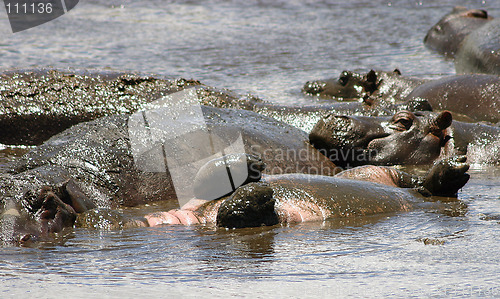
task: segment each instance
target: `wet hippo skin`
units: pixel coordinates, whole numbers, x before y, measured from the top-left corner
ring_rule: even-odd
[[[454,113],[456,117],[469,122],[480,121],[487,121],[495,123],[500,121],[499,111],[500,87],[500,77],[495,75],[477,74],[450,76],[432,80],[425,80],[402,75],[398,70],[392,72],[372,71],[364,75],[347,71],[342,72],[338,79],[333,79],[308,82],[304,87],[304,92],[323,97],[329,97],[333,99],[352,100],[375,103],[380,102],[399,103],[400,110],[423,111],[437,111],[448,110]],[[344,115],[357,115],[354,113],[344,113]]]
[[[486,24],[493,19],[485,10],[473,9],[468,9],[461,6],[456,6],[451,12],[447,14],[436,24],[428,31],[424,39],[424,44],[428,47],[448,57],[453,58],[461,46],[462,42],[467,35]]]
[[[422,99],[428,101],[435,111],[446,110],[469,117],[474,121],[487,121],[493,123],[500,122],[500,76],[483,74],[471,74],[465,75],[451,76],[429,81],[415,88],[406,98],[406,100]]]
[[[145,216],[148,225],[153,226],[165,224],[213,224],[228,228],[237,228],[309,221],[322,221],[331,218],[363,216],[384,213],[391,213],[411,210],[424,203],[426,197],[420,193],[448,196],[455,196],[459,189],[468,181],[469,177],[466,173],[468,166],[465,162],[465,157],[456,157],[437,162],[424,178],[419,178],[388,167],[368,166],[355,168],[332,177],[298,174],[267,176],[260,182],[250,183],[240,187],[230,196],[217,200],[205,202],[197,200],[194,204],[179,210],[153,213]],[[423,188],[419,191],[404,188]]]
[[[76,125],[55,136],[29,152],[18,161],[11,173],[0,175],[0,203],[3,211],[17,211],[18,216],[12,218],[12,213],[5,214],[16,223],[22,223],[14,227],[33,227],[32,237],[54,232],[66,227],[74,215],[96,208],[108,208],[113,209],[123,206],[127,207],[163,200],[175,200],[176,196],[168,169],[162,172],[151,172],[139,170],[132,155],[128,127],[129,115],[115,115]],[[201,106],[206,124],[214,135],[230,144],[240,133],[245,146],[245,151],[258,156],[268,165],[263,173],[293,173],[297,172],[335,174],[340,170],[329,160],[309,144],[307,134],[296,128],[250,111],[213,108]],[[10,237],[19,240],[28,234],[23,235],[19,230],[13,230]],[[196,141],[197,131],[186,135],[186,142]],[[215,145],[214,150],[219,152],[226,143]]]
[[[408,94],[416,87],[427,81],[425,80],[406,76],[402,76],[400,70],[396,69],[391,72],[369,70],[366,74],[362,74],[350,71],[343,71],[338,78],[323,80],[310,81],[306,82],[302,90],[307,94],[319,96],[323,98],[330,98],[338,100],[359,101],[363,101],[372,103],[377,102],[383,102],[394,103],[403,101]]]
[[[457,74],[474,73],[500,74],[500,58],[499,54],[500,48],[500,20],[491,18],[485,10],[475,9],[468,9],[464,7],[455,7],[452,12],[446,15],[435,25],[429,30],[424,40],[426,46],[446,56],[454,59]]]
[[[34,145],[39,144],[50,137],[77,123],[91,120],[108,115],[134,112],[144,105],[161,97],[161,93],[178,91],[187,86],[200,85],[197,81],[184,79],[172,80],[163,79],[130,73],[79,71],[73,72],[53,70],[35,69],[31,70],[7,71],[0,74],[0,84],[2,88],[0,92],[0,143],[7,144],[13,144]]]
[[[222,90],[204,85],[194,80],[164,78],[152,75],[99,71],[68,71],[36,69],[3,72],[0,76],[0,83],[3,87],[0,91],[0,143],[12,145],[38,145],[52,136],[75,124],[108,115],[129,114],[142,109],[163,96],[194,87],[201,104],[214,107],[251,110],[290,124],[308,132],[320,118],[330,113],[353,115],[387,115],[394,112],[395,106],[390,103],[383,102],[372,104],[351,102],[293,107],[267,102],[253,96],[242,96],[227,90]]]

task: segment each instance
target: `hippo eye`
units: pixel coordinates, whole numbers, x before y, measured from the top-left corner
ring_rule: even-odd
[[[434,31],[438,33],[442,33],[443,31],[442,27],[440,26],[442,25],[437,25],[434,27]]]
[[[413,123],[412,119],[406,118],[401,118],[397,120],[396,120],[394,124],[402,129],[407,130],[409,130],[411,127]]]
[[[401,115],[396,115],[391,124],[391,128],[398,131],[405,131],[410,129],[413,124],[413,117],[412,119],[409,115],[403,114],[399,114]]]
[[[343,86],[345,86],[348,82],[350,78],[350,74],[346,71],[343,71],[338,80],[339,83]]]

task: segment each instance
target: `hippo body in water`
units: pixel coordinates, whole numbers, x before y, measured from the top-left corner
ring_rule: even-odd
[[[175,80],[162,79],[129,73],[81,71],[72,72],[40,69],[9,71],[0,74],[0,127],[0,143],[12,145],[38,145],[52,136],[78,123],[91,120],[108,115],[131,113],[135,112],[146,104],[159,98],[166,92],[176,92],[186,87],[200,85],[198,81],[181,79]]]
[[[487,121],[493,123],[500,122],[500,76],[483,74],[472,74],[466,75],[451,76],[429,81],[415,88],[406,98],[406,100],[412,100],[419,99],[428,101],[431,105],[433,109],[438,111],[447,110],[470,117],[474,121]]]
[[[79,124],[53,137],[18,160],[12,172],[0,176],[0,190],[2,212],[11,211],[3,215],[14,215],[16,210],[19,215],[16,219],[32,224],[42,232],[57,231],[74,220],[75,214],[94,208],[115,208],[123,206],[133,206],[163,200],[172,200],[178,197],[171,178],[173,160],[169,160],[173,156],[160,156],[161,161],[155,159],[153,163],[165,161],[169,168],[162,171],[138,169],[141,159],[153,154],[156,147],[143,153],[139,158],[134,157],[130,132],[130,117],[125,114],[105,117],[89,122]],[[249,111],[213,108],[201,106],[202,116],[209,132],[210,146],[202,145],[197,153],[200,159],[229,150],[225,147],[234,145],[241,137],[242,147],[239,151],[256,155],[267,164],[264,174],[297,173],[319,173],[332,175],[340,171],[336,166],[308,143],[308,137],[305,132],[270,118]],[[207,137],[207,132],[196,129],[169,141],[164,141],[163,150],[167,153],[175,140],[179,146],[179,152],[195,147],[198,141]],[[188,118],[177,124],[179,130],[200,120]],[[153,117],[148,124],[153,127]],[[179,159],[187,156],[179,155]]]
[[[407,106],[413,108],[406,110],[419,111],[440,111],[447,110],[453,112],[456,119],[472,122],[477,121],[488,121],[494,123],[500,122],[500,77],[496,75],[476,74],[449,76],[433,80],[424,80],[401,75],[398,71],[391,72],[371,71],[364,75],[346,71],[341,74],[340,79],[321,81],[307,82],[304,88],[305,92],[335,99],[344,97],[352,100],[376,102],[383,101],[394,103],[401,103],[401,107]],[[356,115],[356,113],[345,113],[344,115]]]
[[[364,164],[384,165],[397,164],[413,164],[428,163],[450,155],[467,155],[469,163],[486,164],[500,164],[500,127],[476,123],[453,121],[451,113],[447,111],[439,113],[414,113],[407,111],[401,111],[391,118],[383,117],[343,116],[328,116],[318,123],[312,131],[309,137],[312,144],[326,153],[336,153],[336,155],[328,155],[338,166],[353,165],[360,165],[359,160]]]
[[[332,218],[352,217],[406,211],[419,207],[426,201],[426,196],[433,194],[445,196],[456,196],[456,192],[466,183],[469,177],[465,172],[468,168],[463,157],[455,157],[435,164],[424,178],[419,178],[388,167],[366,166],[352,169],[331,177],[313,175],[293,174],[264,177],[262,181],[248,184],[240,187],[231,195],[212,201],[194,200],[181,209],[152,213],[145,216],[148,226],[167,224],[213,224],[228,228],[237,228],[302,222],[307,221],[322,221]]]
[[[427,80],[406,76],[402,76],[400,71],[397,69],[391,72],[369,70],[365,75],[349,71],[343,71],[338,78],[334,78],[325,80],[310,81],[306,82],[303,88],[303,92],[323,98],[329,98],[344,101],[355,101],[375,103],[378,102],[384,102],[393,104],[404,101],[405,97],[416,87],[425,82]]]
[[[500,20],[491,18],[486,11],[475,9],[467,9],[464,7],[455,7],[452,12],[446,15],[435,25],[429,30],[424,40],[426,46],[450,58],[454,58],[456,70],[458,74],[471,73],[477,73],[500,74],[500,30]]]
[[[455,57],[455,66],[457,74],[472,73],[483,73],[500,75],[500,19],[496,19],[489,22],[483,26],[472,32],[464,38],[462,44]]]
[[[56,231],[73,222],[76,214],[99,208],[129,207],[161,200],[170,200],[180,198],[171,181],[172,164],[187,157],[182,155],[172,161],[169,154],[174,142],[181,141],[178,152],[188,151],[202,139],[206,131],[199,133],[198,129],[171,139],[163,140],[162,146],[143,152],[139,157],[134,156],[130,128],[130,120],[140,116],[152,131],[155,127],[154,114],[163,115],[170,108],[161,108],[136,113],[131,116],[123,115],[108,116],[89,122],[79,124],[55,136],[20,158],[12,172],[0,176],[1,194],[3,214],[9,218],[10,227],[17,227],[12,219],[30,224],[45,234]],[[241,137],[245,148],[239,150],[258,156],[267,166],[262,174],[300,173],[333,175],[340,170],[321,152],[312,147],[305,132],[286,124],[250,111],[205,107],[198,104],[211,137],[212,144],[197,152],[201,162],[203,157],[210,158],[214,153],[223,152]],[[187,117],[175,116],[182,121],[176,125],[173,132],[185,129],[185,125],[199,124],[187,113]],[[153,155],[158,148],[162,150],[162,155],[150,165],[141,160]],[[142,169],[138,165],[155,166],[162,163],[169,168],[151,171]],[[423,146],[415,149],[424,153],[411,152],[406,154],[427,157],[428,149]],[[443,128],[448,122],[448,115],[444,115],[439,122]],[[393,149],[406,144],[403,137],[399,143],[393,143]],[[36,230],[28,236],[38,235]],[[437,140],[437,147],[444,142]],[[240,184],[234,184],[234,189]]]
[[[435,25],[429,30],[424,39],[424,44],[428,47],[448,57],[453,58],[456,54],[461,45],[462,42],[467,35],[488,23],[492,19],[485,10],[472,9],[468,9],[464,7],[457,6],[451,12],[446,15]]]

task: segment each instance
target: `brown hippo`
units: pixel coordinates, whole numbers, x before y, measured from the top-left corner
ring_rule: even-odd
[[[394,164],[426,164],[449,155],[458,154],[467,155],[469,163],[481,163],[496,164],[500,163],[500,127],[481,124],[452,121],[452,114],[446,110],[440,113],[414,113],[407,111],[402,111],[395,114],[392,118],[382,117],[340,116],[330,115],[319,122],[311,132],[309,137],[312,144],[338,165],[343,167],[367,164],[383,165]],[[479,150],[485,147],[489,150]]]
[[[457,74],[476,73],[483,73],[500,75],[500,20],[496,19],[488,22],[488,23],[467,35],[464,39],[461,46],[455,56],[455,67]]]
[[[492,18],[485,10],[473,9],[468,9],[461,6],[457,6],[451,12],[446,15],[435,25],[429,30],[424,39],[424,44],[428,47],[448,57],[453,58],[461,46],[462,42],[467,35],[489,22]]]
[[[190,111],[191,103],[176,110],[162,105],[158,108],[135,113],[131,115],[115,115],[76,125],[53,137],[21,157],[11,173],[0,175],[0,196],[2,213],[6,218],[1,221],[4,242],[25,242],[57,231],[73,223],[77,213],[84,213],[90,210],[134,206],[162,200],[174,200],[189,197],[189,190],[177,188],[179,180],[192,188],[197,184],[189,184],[195,176],[192,171],[197,169],[190,159],[201,162],[223,153],[235,152],[231,148],[241,140],[242,146],[235,151],[256,155],[266,166],[263,175],[272,174],[301,173],[334,175],[339,170],[328,158],[309,144],[307,134],[303,131],[286,124],[250,111],[214,108],[196,105]],[[239,186],[260,179],[254,173],[262,170],[259,160],[249,159],[245,162],[235,158],[223,162],[239,161],[240,165],[253,165],[257,167],[246,176],[226,166],[225,169],[232,177],[224,182],[228,187],[217,194],[222,195],[232,192]],[[435,133],[452,121],[448,115],[444,113],[437,122],[434,118],[422,122],[436,123]],[[429,156],[426,144],[434,146],[434,141],[429,141],[418,148],[424,157]],[[400,138],[392,147],[406,146],[405,138]],[[213,194],[198,188],[190,195]],[[151,142],[150,147],[140,151],[142,144],[135,142]],[[143,127],[137,127],[136,120],[142,122]],[[159,126],[163,119],[165,128]],[[402,121],[397,124],[404,126],[406,122]],[[443,138],[439,138],[438,147],[442,142]],[[30,228],[31,234],[23,228]],[[167,118],[169,112],[173,118]],[[183,97],[181,103],[186,104]]]
[[[429,30],[424,40],[425,45],[432,49],[437,51],[446,56],[454,59],[457,74],[472,73],[477,73],[500,74],[500,31],[500,21],[489,16],[485,10],[471,9],[470,10],[463,7],[455,7],[452,12],[446,15],[435,25]]]
[[[391,72],[369,70],[365,75],[349,71],[343,71],[338,78],[334,78],[325,80],[311,81],[306,82],[303,88],[303,92],[325,98],[332,98],[337,100],[364,101],[372,102],[377,101],[382,101],[394,103],[403,101],[408,94],[416,87],[426,81],[426,80],[406,76],[402,76],[400,70],[396,69]]]
[[[261,181],[247,184],[240,187],[229,196],[210,201],[195,199],[182,208],[165,212],[156,212],[145,216],[148,226],[167,224],[215,224],[220,227],[233,228],[252,227],[282,223],[292,223],[308,221],[322,221],[331,218],[363,216],[384,213],[392,213],[414,209],[423,203],[428,195],[456,196],[457,192],[470,178],[465,172],[469,169],[464,157],[454,157],[436,163],[424,177],[418,177],[387,167],[371,166],[359,167],[345,171],[333,177],[302,174],[293,174],[273,176],[265,176]],[[419,193],[414,189],[407,188],[419,188]]]
[[[76,214],[95,208],[111,208],[135,206],[156,201],[180,199],[186,191],[174,187],[175,179],[187,182],[192,179],[191,172],[197,169],[195,163],[189,164],[187,160],[195,158],[195,162],[216,156],[220,153],[240,152],[256,155],[267,165],[264,174],[301,173],[314,173],[332,175],[340,171],[335,165],[309,144],[307,133],[296,128],[250,111],[213,108],[198,105],[191,110],[177,110],[171,119],[166,119],[168,136],[162,135],[155,116],[163,116],[174,109],[163,107],[127,115],[108,116],[89,122],[78,124],[54,136],[19,159],[12,172],[0,175],[0,204],[2,219],[0,228],[4,242],[23,241],[59,231],[64,227],[73,225]],[[133,142],[158,138],[148,149],[137,152],[140,145]],[[230,189],[252,180],[242,179],[233,172]],[[143,119],[147,136],[143,136],[140,128],[130,129],[136,119]],[[250,160],[256,168],[249,176],[262,169],[258,167],[259,160]],[[174,136],[169,136],[178,130],[184,133]],[[192,117],[193,113],[199,113],[202,118]]]
[[[473,121],[486,121],[494,123],[500,122],[500,76],[483,74],[471,74],[463,75],[451,76],[429,81],[415,88],[405,99],[410,100],[420,99],[425,100],[431,104],[433,110],[446,110],[467,116]]]
[[[139,74],[99,71],[64,71],[40,69],[8,71],[0,73],[0,132],[0,143],[12,145],[38,145],[52,136],[78,123],[91,120],[108,115],[128,113],[133,113],[146,104],[159,98],[163,93],[179,91],[186,86],[200,85],[198,81],[181,79],[173,80],[161,79],[148,75],[137,75]]]
[[[500,121],[499,115],[498,102],[500,98],[500,77],[495,75],[477,74],[450,76],[432,80],[424,80],[400,75],[399,71],[389,72],[376,72],[372,70],[365,75],[344,71],[339,79],[323,81],[307,82],[304,91],[323,96],[329,96],[334,98],[341,97],[375,103],[382,101],[390,101],[394,103],[406,103],[399,106],[403,111],[406,106],[413,109],[405,109],[415,111],[448,110],[454,113],[455,118],[470,122],[479,121],[487,121],[495,123]],[[335,113],[339,115],[364,115],[359,113]]]

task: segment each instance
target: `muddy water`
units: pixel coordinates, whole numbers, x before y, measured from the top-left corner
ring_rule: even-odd
[[[498,267],[500,260],[500,167],[474,166],[471,170],[471,181],[459,192],[460,203],[448,203],[408,213],[317,223],[228,231],[207,227],[168,227],[120,230],[101,230],[73,229],[60,234],[55,242],[28,248],[6,247],[0,252],[0,297],[38,296],[49,297],[68,295],[75,298],[92,296],[111,297],[153,296],[157,297],[244,296],[255,298],[374,296],[417,297],[500,297]],[[5,13],[0,7],[0,69],[40,67],[87,68],[150,72],[168,76],[194,78],[212,86],[229,88],[242,93],[252,93],[271,101],[297,104],[315,102],[299,92],[306,80],[336,76],[344,69],[365,71],[371,68],[387,70],[398,67],[404,74],[430,78],[454,73],[452,63],[425,49],[421,43],[426,30],[455,5],[487,8],[492,15],[500,16],[500,3],[495,1],[235,1],[83,1],[67,15],[45,25],[12,35]],[[2,148],[0,152],[0,171],[7,171],[9,163],[26,149]],[[145,210],[132,209],[124,212],[138,215]]]

